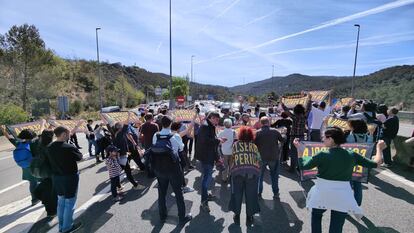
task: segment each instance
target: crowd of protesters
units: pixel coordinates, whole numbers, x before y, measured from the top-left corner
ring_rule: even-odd
[[[254,226],[254,215],[260,211],[259,201],[262,197],[264,177],[268,169],[271,177],[271,187],[274,199],[279,200],[279,175],[282,164],[293,174],[302,169],[318,168],[317,189],[311,189],[312,197],[307,200],[307,205],[312,211],[312,232],[321,232],[321,222],[323,213],[327,210],[331,210],[330,232],[341,232],[347,214],[351,211],[361,214],[362,192],[362,184],[351,179],[354,166],[359,165],[370,168],[381,166],[392,167],[390,144],[397,134],[399,125],[397,108],[388,108],[384,105],[377,106],[370,101],[360,102],[356,101],[348,106],[344,106],[338,111],[334,109],[331,102],[310,102],[305,106],[299,104],[289,109],[281,103],[263,112],[258,104],[253,110],[240,108],[238,112],[233,112],[229,109],[221,109],[221,113],[212,111],[201,115],[199,106],[194,106],[194,118],[186,122],[178,122],[169,116],[167,109],[161,109],[156,113],[152,110],[144,109],[138,121],[132,122],[130,111],[125,121],[111,124],[103,118],[101,122],[93,126],[93,120],[87,120],[85,133],[88,143],[89,156],[94,157],[97,164],[104,161],[109,174],[113,201],[122,201],[124,187],[121,183],[121,172],[125,173],[127,179],[136,191],[147,188],[134,178],[130,164],[133,160],[139,171],[145,171],[150,179],[156,178],[158,185],[158,207],[160,220],[164,222],[167,217],[166,197],[168,186],[171,185],[177,203],[179,223],[184,224],[192,219],[191,214],[186,212],[183,194],[195,190],[186,184],[185,172],[193,170],[197,166],[201,173],[201,194],[200,207],[201,211],[210,212],[209,202],[216,197],[208,191],[213,178],[214,170],[218,170],[223,186],[230,182],[231,190],[229,210],[234,211],[234,224],[240,224],[241,205],[244,195],[246,206],[246,226]],[[73,218],[79,182],[79,172],[77,164],[83,157],[74,138],[84,121],[79,121],[77,126],[71,131],[64,126],[44,130],[38,138],[31,130],[23,130],[16,140],[4,132],[17,149],[30,151],[32,158],[28,161],[21,162],[24,180],[29,180],[33,205],[42,200],[49,218],[58,216],[60,232],[71,232],[81,227],[81,223],[74,224]],[[373,161],[339,147],[344,143],[376,143],[376,152]],[[322,142],[329,149],[316,155],[309,160],[304,160],[298,152],[299,141]],[[324,129],[323,125],[327,115],[348,120],[350,130],[345,132],[337,127]],[[320,206],[328,206],[321,210]],[[53,133],[56,138],[53,142]]]

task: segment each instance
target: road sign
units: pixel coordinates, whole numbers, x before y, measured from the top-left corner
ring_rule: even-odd
[[[162,95],[162,89],[160,87],[156,87],[154,93],[155,91],[155,95],[159,96]]]
[[[185,100],[184,96],[178,96],[176,99],[177,103],[180,104],[184,104]]]
[[[187,101],[192,101],[192,96],[187,96]]]
[[[69,101],[67,96],[58,96],[58,110],[63,113],[69,111]]]

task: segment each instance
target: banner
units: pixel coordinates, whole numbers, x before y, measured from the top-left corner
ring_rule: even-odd
[[[324,121],[321,132],[322,131],[324,132],[327,127],[333,127],[335,126],[341,128],[343,131],[348,130],[349,130],[348,121],[344,119],[338,118],[333,117],[335,116],[328,116]]]
[[[48,123],[54,127],[63,126],[65,126],[71,131],[75,128],[78,123],[78,120],[49,120]],[[77,131],[75,132],[83,132],[87,130],[86,124],[88,124],[85,122],[79,126]]]
[[[42,121],[40,120],[38,121],[30,122],[6,126],[10,134],[15,138],[19,135],[22,130],[26,129],[30,129],[34,131],[37,135],[39,135],[43,132],[41,132]],[[44,127],[46,130],[49,126],[49,123],[46,122]]]
[[[330,91],[309,91],[308,93],[312,95],[312,96],[311,100],[318,103],[322,101],[325,101],[329,95]]]
[[[296,105],[301,104],[305,107],[307,106],[308,101],[308,97],[306,96],[293,96],[291,97],[282,97],[282,102],[287,108],[292,109],[296,106]]]
[[[195,115],[196,115],[196,111],[192,109],[178,109],[180,110],[175,110],[171,112],[171,116],[173,117],[175,121],[192,121]]]
[[[313,156],[317,154],[321,151],[328,151],[328,148],[323,145],[325,144],[318,142],[307,142],[305,141],[300,143],[300,147],[298,150],[298,155],[302,155],[303,160],[307,161]],[[373,151],[374,145],[373,143],[348,143],[340,146],[343,148],[357,153],[366,158],[371,159]],[[352,180],[360,182],[367,183],[369,174],[368,169],[359,165],[354,167],[352,176]],[[301,180],[303,181],[316,178],[318,171],[316,167],[310,170],[300,170],[301,176]]]
[[[112,112],[108,113],[101,113],[101,117],[103,117],[111,126],[115,124],[117,122],[125,122],[128,118],[128,112]],[[135,113],[131,112],[130,117],[130,122],[140,121],[138,120],[140,120],[138,116]]]

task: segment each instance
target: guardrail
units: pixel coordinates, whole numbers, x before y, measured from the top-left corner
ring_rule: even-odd
[[[400,121],[405,122],[412,124],[414,124],[414,112],[403,111],[399,111],[398,116],[400,120]]]

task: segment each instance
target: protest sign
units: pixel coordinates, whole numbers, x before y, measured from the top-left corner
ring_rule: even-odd
[[[338,127],[342,129],[343,131],[348,130],[349,130],[348,121],[344,119],[333,117],[335,116],[328,116],[324,121],[322,128],[322,131],[328,127]]]
[[[191,109],[178,109],[180,110],[175,110],[171,112],[171,116],[173,117],[175,121],[192,121],[195,115],[196,115],[196,111]]]
[[[75,128],[78,123],[78,120],[49,120],[48,123],[54,127],[63,126],[65,126],[71,131]],[[87,122],[83,122],[78,128],[76,132],[84,132],[87,130],[86,123]]]
[[[307,93],[311,94],[312,98],[310,99],[314,102],[317,102],[318,103],[322,101],[326,101],[326,100],[329,95],[330,91],[310,91]]]
[[[37,135],[39,135],[41,134],[42,126],[43,121],[39,120],[39,121],[30,122],[6,126],[10,134],[15,138],[19,135],[22,130],[26,129],[30,129],[34,131]],[[46,122],[44,126],[44,128],[48,128],[49,126],[50,125]]]
[[[103,117],[110,125],[114,125],[117,122],[125,122],[128,118],[128,112],[112,112],[108,113],[101,113],[101,117]],[[131,112],[130,115],[130,122],[140,121],[137,115],[135,113]]]
[[[297,105],[300,104],[306,107],[309,100],[307,96],[290,96],[286,97],[282,97],[282,102],[287,108],[292,109]]]
[[[307,161],[311,159],[311,157],[316,155],[322,151],[328,151],[329,148],[325,147],[323,143],[317,142],[309,142],[303,141],[305,142],[301,142],[298,151],[298,155],[302,155],[303,160]],[[364,157],[371,159],[373,151],[374,145],[373,143],[348,143],[346,144],[342,144],[341,147],[347,150],[349,150],[359,154]],[[354,167],[352,176],[352,180],[360,182],[367,183],[368,181],[368,169],[358,165]],[[301,180],[303,181],[316,178],[318,171],[316,167],[310,170],[300,170],[301,176]]]
[[[353,98],[349,97],[345,98],[342,98],[336,102],[335,107],[334,105],[334,109],[340,109],[343,107],[341,106],[350,105],[353,100]]]

